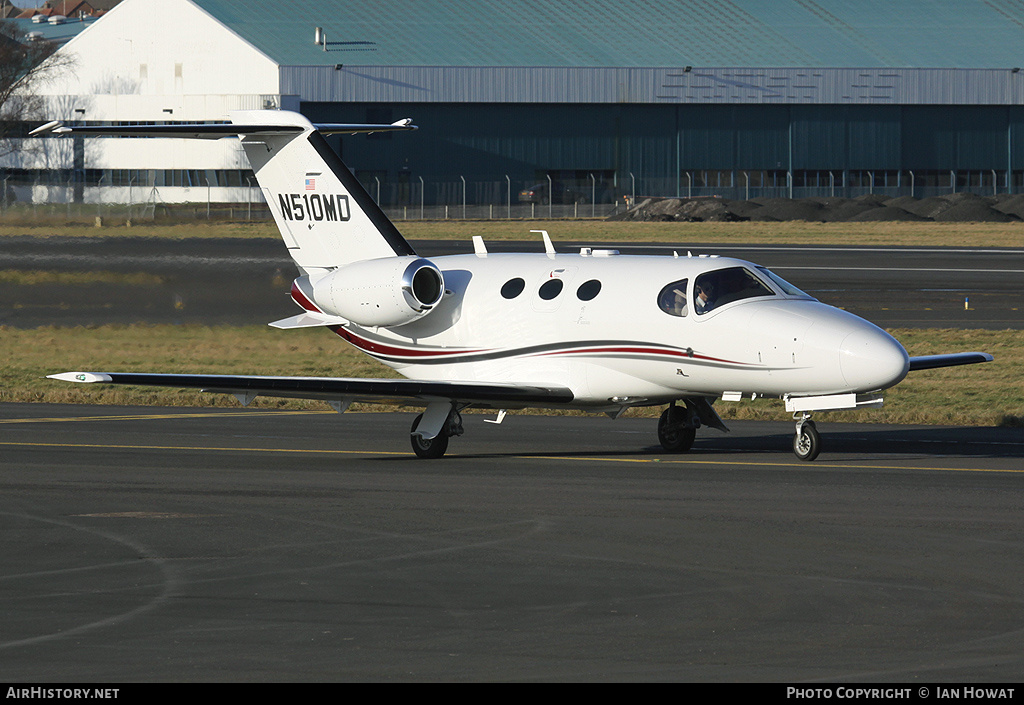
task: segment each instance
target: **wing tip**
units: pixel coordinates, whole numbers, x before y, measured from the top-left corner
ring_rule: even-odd
[[[995,359],[992,354],[981,352],[968,352],[964,353],[945,354],[911,357],[908,371],[912,371],[945,367],[991,362]]]
[[[109,382],[113,380],[109,375],[101,373],[83,372],[66,372],[48,375],[47,378],[61,381],[83,383]]]

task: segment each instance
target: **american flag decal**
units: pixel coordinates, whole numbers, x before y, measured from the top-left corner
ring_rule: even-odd
[[[315,178],[305,178],[305,190],[310,191],[315,191]]]

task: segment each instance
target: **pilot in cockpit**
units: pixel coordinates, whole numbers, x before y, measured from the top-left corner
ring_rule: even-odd
[[[705,276],[702,280],[695,284],[694,297],[695,308],[698,313],[704,313],[709,311],[714,307],[716,299],[715,283]]]

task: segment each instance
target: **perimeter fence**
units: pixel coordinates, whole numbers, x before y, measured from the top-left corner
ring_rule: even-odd
[[[431,182],[418,178],[396,183],[357,173],[367,192],[392,220],[479,220],[605,218],[625,211],[648,198],[717,198],[732,200],[855,198],[871,194],[892,198],[907,196],[918,198],[964,193],[988,196],[1020,191],[1016,178],[1008,185],[994,173],[971,176],[949,171],[942,180],[916,178],[912,172],[881,177],[872,173],[869,179],[851,183],[836,179],[830,172],[810,180],[806,174],[750,172],[693,172],[684,172],[680,179],[612,178],[588,178],[559,182],[549,178],[539,181],[503,179],[472,181],[467,180]],[[124,173],[106,173],[97,180],[87,181],[76,171],[37,172],[34,176],[0,170],[0,222],[55,222],[203,220],[260,221],[272,217],[264,195],[252,176],[242,176],[232,185],[219,185],[216,175],[207,179],[204,170],[186,174],[185,185],[155,185],[163,175],[156,170],[136,170]]]

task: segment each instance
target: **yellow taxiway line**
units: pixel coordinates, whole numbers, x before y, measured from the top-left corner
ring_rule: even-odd
[[[535,454],[512,456],[524,460],[533,459],[554,460],[570,462],[648,463],[763,468],[884,470],[902,470],[1024,474],[1024,469],[1006,469],[894,465],[873,465],[853,463],[801,462],[759,462],[724,460],[705,458],[654,457],[646,458],[600,457],[589,455],[583,457]],[[411,452],[368,450],[273,448],[242,447],[137,445],[8,441],[0,443],[0,447],[27,447],[76,448],[199,452],[243,452],[297,454],[396,456],[413,456]],[[279,411],[275,410],[209,412],[62,417],[0,419],[0,424],[72,422],[97,420],[108,421],[146,420],[242,416],[321,414],[335,414],[330,410]],[[457,460],[459,455],[448,455],[448,459]]]
[[[865,464],[854,463],[800,462],[760,462],[725,460],[716,460],[708,458],[627,458],[589,455],[582,457],[537,454],[505,455],[522,460],[540,460],[574,462],[643,463],[670,465],[694,465],[761,468],[783,468],[809,470],[830,469],[861,470],[893,470],[1024,474],[1024,469],[1011,469]],[[167,452],[239,452],[314,455],[414,456],[412,452],[369,450],[273,448],[245,447],[139,445],[8,441],[0,443],[0,447],[34,447],[78,449],[139,450]],[[447,460],[459,460],[459,455],[448,455]],[[473,459],[479,459],[480,455],[473,455]]]
[[[50,417],[6,419],[0,419],[0,424],[43,423],[93,421],[115,421],[196,418],[223,417],[227,416],[242,417],[266,415],[332,414],[337,412],[329,410],[313,410],[291,411],[263,410],[245,411],[227,410],[222,412],[207,412],[185,413],[119,415],[105,415],[70,417]]]

